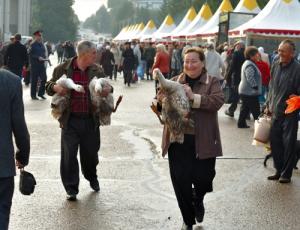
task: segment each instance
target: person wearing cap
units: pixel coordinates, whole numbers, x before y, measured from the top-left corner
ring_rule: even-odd
[[[99,182],[97,178],[98,152],[100,148],[100,132],[99,111],[96,111],[90,100],[89,83],[95,77],[104,79],[105,75],[101,67],[95,63],[96,57],[96,45],[89,41],[80,41],[77,47],[77,56],[67,60],[59,65],[54,69],[52,78],[46,84],[46,89],[49,96],[52,96],[56,93],[60,95],[67,95],[69,99],[68,104],[63,114],[59,119],[61,130],[61,166],[60,166],[62,182],[67,194],[67,199],[71,201],[76,201],[79,190],[79,169],[77,157],[78,149],[79,148],[80,159],[82,172],[84,176],[90,183],[90,187],[97,192],[100,190]],[[83,86],[85,91],[84,93],[73,90],[69,90],[57,84],[56,81],[64,75],[73,80],[75,84],[79,84]],[[105,97],[114,89],[110,86],[105,86],[99,96]]]
[[[110,50],[110,46],[108,45],[106,45],[105,50],[102,54],[102,56],[100,64],[101,64],[103,69],[106,76],[109,76],[110,79],[112,79],[113,71],[113,67],[115,63],[114,55],[113,54]]]
[[[9,71],[0,68],[0,108],[1,106],[0,115],[0,159],[0,230],[8,230],[10,210],[12,204],[12,200],[14,189],[14,177],[16,174],[16,166],[21,169],[28,164],[30,149],[30,139],[24,115],[24,107],[22,93],[22,85],[18,76]],[[15,142],[17,148],[16,155],[14,149],[14,142]],[[15,140],[13,141],[13,135]]]
[[[37,95],[42,99],[46,99],[46,97],[44,97],[45,91],[45,84],[47,79],[45,63],[48,60],[46,56],[46,50],[42,40],[42,32],[38,30],[39,31],[37,31],[33,33],[34,37],[34,39],[29,48],[29,56],[31,67],[31,96],[32,100],[38,100]],[[37,85],[38,80],[40,80],[40,83],[39,88]],[[37,86],[38,87],[38,94],[37,91]]]
[[[21,40],[21,35],[17,33],[14,37],[14,42],[9,45],[6,52],[4,56],[4,65],[7,66],[8,70],[9,70],[21,78],[22,76],[22,70],[23,66],[28,66],[28,56],[26,47],[20,42]]]

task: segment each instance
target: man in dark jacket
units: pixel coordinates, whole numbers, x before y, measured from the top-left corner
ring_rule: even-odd
[[[152,43],[149,43],[145,49],[144,55],[146,62],[146,70],[147,80],[151,79],[152,81],[153,79],[152,75],[152,71],[151,69],[153,65],[154,61],[154,59],[156,52],[155,48],[152,45]]]
[[[294,59],[296,47],[294,43],[290,40],[285,40],[280,43],[278,50],[279,59],[272,64],[271,75],[272,77],[269,86],[269,92],[266,104],[266,113],[272,114],[272,122],[270,134],[270,141],[272,154],[276,171],[275,175],[269,176],[268,180],[279,180],[280,183],[289,183],[291,180],[293,168],[297,158],[295,149],[298,127],[298,115],[299,109],[289,114],[285,114],[285,110],[287,106],[286,101],[290,97],[294,95],[300,95],[300,64]]]
[[[238,41],[235,45],[235,50],[233,54],[231,62],[229,64],[225,79],[227,83],[231,88],[231,94],[232,102],[231,104],[225,112],[225,114],[231,117],[234,117],[234,113],[237,107],[238,101],[239,101],[238,88],[239,84],[241,80],[241,68],[245,60],[244,54],[245,46],[244,42],[242,41]]]
[[[16,164],[18,168],[22,168],[28,164],[30,148],[30,140],[24,116],[24,108],[22,96],[22,84],[18,77],[14,74],[6,70],[1,69],[0,72],[0,108],[1,106],[0,115],[0,188],[0,230],[8,230],[10,209],[11,207],[14,188],[14,177],[16,174],[14,157],[16,159]],[[17,147],[16,156],[14,156],[14,151],[13,136],[14,134],[15,142]]]
[[[21,39],[21,34],[17,34],[13,37],[15,37],[14,42],[9,45],[6,52],[4,56],[4,65],[8,67],[9,70],[21,78],[22,76],[22,70],[23,66],[28,66],[28,56],[26,47],[24,45],[20,43]]]
[[[135,64],[135,57],[133,51],[130,46],[130,42],[126,42],[125,45],[125,49],[122,54],[122,58],[123,62],[122,64],[123,68],[124,82],[125,86],[127,83],[129,87],[132,80],[132,77]]]
[[[31,96],[32,100],[38,100],[36,93],[37,91],[37,83],[39,78],[40,80],[40,84],[38,92],[38,96],[42,99],[47,99],[44,97],[45,91],[45,84],[47,80],[46,70],[45,63],[48,60],[46,56],[46,50],[44,45],[42,41],[42,35],[41,31],[38,31],[34,32],[34,40],[29,49],[29,53],[31,68]]]
[[[62,181],[67,194],[67,199],[71,201],[76,201],[79,190],[79,168],[77,158],[78,147],[79,148],[81,167],[84,176],[90,183],[90,187],[97,192],[101,189],[97,178],[98,152],[100,148],[99,114],[92,105],[90,98],[89,85],[92,78],[97,77],[106,77],[102,69],[99,65],[95,64],[96,56],[96,47],[91,41],[83,41],[78,44],[77,49],[78,56],[67,60],[55,68],[53,72],[53,77],[46,84],[47,93],[52,97],[56,92],[60,95],[68,95],[69,101],[67,107],[59,120],[61,129],[61,164],[60,168]],[[83,94],[74,90],[69,90],[55,83],[62,75],[65,75],[73,80],[75,84],[79,84],[83,86],[85,91]],[[104,87],[101,96],[107,96],[112,89],[111,87]]]

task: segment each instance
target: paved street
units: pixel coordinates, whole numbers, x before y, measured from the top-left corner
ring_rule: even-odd
[[[59,170],[60,154],[60,129],[57,121],[53,119],[50,113],[50,97],[45,101],[31,101],[29,94],[30,89],[24,86],[24,99],[27,122],[31,137],[31,153],[30,164],[26,169],[34,174],[37,180],[36,190],[32,196],[22,196],[18,190],[18,175],[16,179],[16,186],[11,215],[10,229],[17,230],[129,230],[137,229],[154,230],[173,230],[180,229],[182,221],[169,176],[168,161],[161,157],[160,146],[160,140],[162,128],[149,106],[154,95],[154,83],[150,81],[141,81],[129,88],[124,85],[120,75],[117,81],[112,81],[116,97],[120,94],[124,95],[123,101],[120,105],[117,113],[113,114],[111,126],[101,127],[101,149],[99,153],[100,161],[98,168],[101,189],[100,193],[93,193],[87,181],[81,176],[80,190],[77,202],[68,202],[65,198],[65,192],[61,183]],[[262,163],[266,153],[263,148],[252,146],[253,121],[249,122],[251,129],[236,129],[237,113],[234,119],[225,116],[224,111],[228,105],[224,105],[219,114],[219,120],[223,147],[224,157],[217,159],[217,173],[214,183],[214,192],[207,195],[205,199],[206,215],[202,224],[194,227],[194,229],[215,230],[251,229],[260,230],[295,230],[300,228],[300,172],[295,169],[291,184],[280,184],[276,182],[267,181],[266,177],[274,173],[271,159],[266,169]],[[52,67],[47,72],[51,73]]]

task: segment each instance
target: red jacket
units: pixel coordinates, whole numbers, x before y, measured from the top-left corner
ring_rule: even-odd
[[[171,72],[170,71],[170,58],[168,54],[164,52],[157,52],[155,58],[154,63],[152,69],[153,71],[156,68],[158,68],[163,74]]]
[[[262,84],[263,86],[267,86],[269,85],[270,77],[270,70],[269,66],[266,62],[262,61],[256,61],[256,64],[261,73],[262,79]]]

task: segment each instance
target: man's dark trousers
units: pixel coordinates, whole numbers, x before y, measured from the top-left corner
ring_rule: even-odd
[[[5,178],[0,178],[0,229],[3,230],[7,230],[8,228],[9,220],[9,216],[12,203],[12,199],[14,190],[14,177],[9,177]]]
[[[99,128],[96,128],[94,122],[92,118],[84,118],[76,117],[71,115],[68,124],[66,128],[62,129],[61,138],[61,163],[60,168],[62,181],[67,194],[71,194],[76,195],[79,191],[78,187],[79,185],[79,167],[77,157],[78,147],[79,147],[81,167],[81,170],[85,178],[90,181],[96,179],[97,179],[97,175],[96,168],[99,162],[98,157],[98,153],[100,146],[100,132]]]
[[[45,84],[47,80],[46,69],[44,65],[45,64],[38,64],[33,67],[32,65],[31,72],[31,97],[36,97],[37,95],[36,95],[38,79],[40,79],[40,84],[38,93],[38,96],[43,96],[45,93]]]
[[[298,123],[298,114],[294,112],[293,114],[288,114],[281,117],[273,120],[270,133],[271,147],[272,154],[274,162],[274,165],[278,173],[284,178],[291,178],[294,166],[297,158],[295,150],[295,146],[297,137]]]

